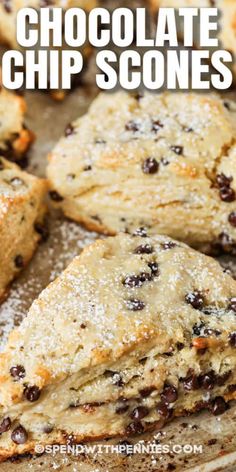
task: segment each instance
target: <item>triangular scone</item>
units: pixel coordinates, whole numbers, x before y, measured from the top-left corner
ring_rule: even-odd
[[[46,208],[45,205],[45,197],[47,190],[47,186],[46,181],[31,175],[23,171],[16,165],[11,163],[3,158],[0,158],[0,301],[4,297],[9,284],[12,280],[28,262],[32,256],[38,242],[45,233],[42,224]]]
[[[14,49],[22,49],[16,39],[16,22],[18,11],[23,8],[32,8],[38,11],[43,7],[50,7],[50,9],[57,8],[62,8],[63,10],[67,10],[71,8],[80,8],[88,12],[97,6],[97,0],[5,0],[0,2],[0,43]],[[80,50],[83,56],[84,61],[88,61],[92,51],[91,45],[87,41],[81,46]],[[62,100],[68,91],[59,88],[57,89],[51,89],[50,93],[53,98],[57,100]],[[53,47],[51,44],[48,49],[60,52],[59,53],[59,61],[60,63],[61,52],[68,47],[63,37],[62,40],[62,47]],[[72,77],[72,81],[71,88],[75,87],[79,82],[80,76],[76,75]],[[62,78],[62,69],[59,72],[59,82]],[[39,22],[39,26],[35,26],[39,31],[40,36],[40,20]],[[50,76],[50,69],[48,69],[48,83]],[[39,51],[40,47],[38,47]]]
[[[141,432],[156,425],[160,427],[173,416],[181,415],[207,407],[216,415],[226,411],[226,402],[236,396],[236,283],[220,266],[216,261],[164,236],[145,237],[145,233],[141,230],[138,235],[131,236],[123,234],[97,242],[89,247],[69,265],[62,275],[47,287],[33,304],[27,316],[20,327],[12,332],[7,346],[0,359],[1,382],[0,387],[1,421],[0,453],[2,458],[34,449],[36,443],[49,444],[53,442],[79,441],[116,435],[127,436]]]
[[[236,4],[235,0],[147,0],[147,4],[150,8],[152,12],[156,16],[159,8],[173,8],[177,9],[183,7],[210,8],[214,7],[219,9],[218,21],[219,25],[218,29],[219,41],[219,49],[224,49],[230,51],[235,58],[236,52]],[[179,34],[180,38],[183,38],[183,26],[182,22],[178,22]],[[233,64],[232,68],[235,81],[236,79],[236,68],[235,61],[233,58]],[[197,47],[199,44],[199,34],[195,39]]]
[[[0,124],[0,155],[3,155],[11,160],[20,160],[28,150],[34,138],[33,133],[26,128],[24,124],[24,117],[26,110],[26,104],[24,98],[1,87],[1,78],[0,81],[0,113],[1,117]]]
[[[131,233],[137,226],[145,226],[149,228],[149,232],[167,234],[205,252],[218,249],[223,246],[225,250],[236,250],[236,108],[233,102],[222,100],[213,95],[186,94],[176,93],[133,95],[123,92],[119,92],[112,94],[102,94],[93,102],[87,115],[74,122],[66,131],[66,136],[61,139],[51,154],[47,173],[51,184],[51,198],[71,218],[84,223],[91,229],[111,234],[123,231]]]

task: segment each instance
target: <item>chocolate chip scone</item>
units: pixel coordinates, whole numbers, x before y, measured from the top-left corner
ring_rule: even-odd
[[[181,8],[182,7],[209,7],[217,7],[220,11],[219,22],[220,26],[219,31],[219,39],[221,40],[221,44],[224,49],[229,50],[233,54],[234,58],[233,72],[234,74],[234,80],[236,80],[236,67],[235,63],[236,55],[236,4],[235,0],[148,0],[148,3],[153,13],[156,14],[158,10],[158,8],[163,7]],[[182,32],[180,29],[180,34],[182,37]]]
[[[148,93],[134,96],[124,92],[118,92],[114,94],[100,94],[84,117],[80,118],[66,129],[65,136],[59,142],[51,154],[47,172],[51,183],[51,197],[67,216],[83,223],[90,229],[110,234],[114,234],[120,231],[131,232],[138,226],[149,227],[151,232],[165,234],[188,243],[192,246],[204,251],[217,250],[223,245],[225,250],[234,250],[236,237],[236,147],[235,142],[236,120],[236,105],[213,95],[170,93],[155,95]]]
[[[27,316],[19,327],[12,332],[5,350],[0,357],[1,380],[0,385],[0,407],[1,419],[0,454],[2,459],[16,454],[33,451],[36,443],[44,444],[74,442],[118,435],[124,437],[155,427],[160,428],[172,417],[208,408],[216,415],[223,413],[227,407],[227,402],[236,397],[236,284],[230,275],[223,271],[218,262],[180,243],[163,236],[146,237],[144,230],[138,230],[134,236],[123,234],[97,242],[84,250],[53,283],[48,286],[33,304]]]
[[[46,181],[33,176],[23,171],[17,166],[0,157],[0,301],[6,295],[9,284],[13,279],[22,269],[32,257],[38,242],[45,233],[42,226],[44,214],[46,209],[44,201],[47,190]]]
[[[34,138],[33,133],[26,128],[24,124],[24,117],[26,110],[26,105],[23,98],[3,88],[0,82],[0,112],[1,116],[0,125],[0,155],[3,155],[11,160],[18,161],[25,155],[31,144]]]
[[[5,45],[11,48],[18,49],[20,48],[16,40],[16,19],[18,11],[22,8],[31,7],[37,10],[42,7],[60,7],[66,10],[70,8],[78,7],[83,9],[88,12],[97,5],[97,0],[2,0],[0,3],[0,42]],[[60,88],[54,90],[50,90],[50,95],[57,100],[61,100],[66,96],[67,91]],[[84,61],[86,63],[90,57],[92,49],[88,42],[87,42],[80,48],[83,55]],[[79,78],[76,75],[72,77],[72,88],[79,82]],[[63,49],[68,49],[64,42],[62,48],[52,46],[49,48],[60,51]],[[61,80],[61,72],[60,74],[59,80]],[[48,69],[48,78],[50,73]]]
[[[16,40],[16,17],[17,13],[21,8],[30,7],[37,9],[44,7],[60,7],[66,9],[75,7],[79,7],[87,11],[89,11],[96,6],[96,0],[2,0],[0,4],[0,40],[12,48],[20,48]]]

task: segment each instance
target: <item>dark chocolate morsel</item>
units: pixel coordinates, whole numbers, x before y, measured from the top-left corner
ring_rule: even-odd
[[[189,304],[195,309],[201,310],[202,307],[203,309],[204,302],[204,298],[200,291],[195,290],[197,291],[189,292],[185,297],[185,301]]]
[[[28,401],[33,402],[37,401],[39,399],[41,392],[38,386],[30,386],[32,387],[27,386],[24,390],[24,396]]]
[[[149,158],[145,159],[142,165],[142,169],[145,174],[153,174],[157,173],[159,168],[159,164],[156,160],[156,159],[152,157],[147,157]]]
[[[20,365],[17,365],[10,368],[10,373],[12,377],[18,380],[24,378],[26,374],[25,372],[25,368],[24,367]]]
[[[5,417],[7,418],[4,418],[0,424],[0,434],[1,434],[9,430],[11,426],[11,421],[9,417]]]
[[[23,444],[27,441],[28,437],[28,433],[27,432],[23,426],[19,425],[19,426],[15,428],[12,432],[11,437],[12,441],[17,444]]]

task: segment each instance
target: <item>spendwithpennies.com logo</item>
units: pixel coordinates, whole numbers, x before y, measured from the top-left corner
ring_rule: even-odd
[[[36,444],[34,451],[37,454],[45,453],[50,454],[60,453],[61,454],[70,454],[76,456],[83,454],[124,454],[128,455],[137,454],[167,454],[171,453],[178,454],[203,454],[203,446],[199,445],[183,444],[185,445],[175,444],[161,444],[151,443],[145,444],[143,441],[136,444],[131,444],[126,442],[115,445],[108,444],[84,445],[80,444],[68,445],[60,445],[56,444],[52,445],[48,445]]]

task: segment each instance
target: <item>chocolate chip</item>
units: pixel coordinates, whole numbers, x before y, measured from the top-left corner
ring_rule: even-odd
[[[179,351],[183,349],[185,346],[184,347],[184,343],[180,342],[177,342],[176,345],[177,350],[179,350]]]
[[[236,197],[235,192],[232,188],[228,187],[223,187],[221,188],[220,189],[220,197],[222,201],[227,202],[232,202],[234,201]]]
[[[159,267],[157,263],[155,262],[150,262],[149,261],[148,266],[151,270],[152,274],[155,276],[159,275]]]
[[[10,368],[10,373],[12,377],[18,380],[24,378],[26,374],[25,371],[24,367],[20,365],[17,365]]]
[[[43,433],[48,434],[50,434],[53,430],[54,429],[52,425],[46,425],[43,429]]]
[[[131,412],[130,417],[135,421],[139,421],[145,417],[149,414],[149,409],[147,407],[143,406],[138,406]]]
[[[147,245],[141,245],[137,247],[134,251],[134,254],[150,254],[154,252],[154,247],[149,244],[145,244]]]
[[[217,439],[215,438],[211,438],[213,439],[208,440],[207,444],[210,446],[216,444],[217,443]]]
[[[183,127],[183,131],[188,132],[186,133],[193,132],[193,128],[191,127]]]
[[[4,418],[3,420],[0,424],[0,434],[1,434],[9,430],[11,426],[11,421],[9,417]]]
[[[65,137],[67,137],[73,134],[74,134],[74,128],[72,124],[71,124],[67,125],[67,126],[64,133],[65,135]]]
[[[34,224],[34,228],[37,233],[40,234],[42,242],[46,242],[49,236],[49,231],[48,227],[44,222],[44,224],[37,222]]]
[[[204,299],[202,294],[198,291],[192,291],[194,292],[189,292],[185,297],[185,301],[189,304],[195,309],[201,310],[201,308],[203,308],[204,303]]]
[[[176,387],[170,384],[165,384],[164,388],[161,394],[161,398],[163,402],[167,404],[172,403],[176,401],[178,397],[178,393]]]
[[[14,429],[11,435],[11,438],[14,443],[19,444],[23,444],[27,441],[28,437],[28,435],[24,427],[20,425],[18,427]]]
[[[199,376],[199,383],[200,387],[206,390],[211,390],[214,388],[216,381],[216,377],[214,372],[212,371],[210,371],[207,373]]]
[[[216,182],[219,188],[230,187],[230,185],[233,179],[232,177],[227,177],[225,174],[221,173],[216,175]]]
[[[135,287],[141,287],[144,282],[152,280],[152,276],[150,273],[146,272],[143,272],[138,275],[128,276],[122,282],[124,286],[132,288]]]
[[[228,309],[233,310],[235,313],[236,311],[236,297],[232,297],[229,302]]]
[[[22,256],[21,255],[17,255],[14,260],[14,261],[16,268],[19,268],[20,269],[24,267],[24,261]]]
[[[125,431],[127,435],[138,434],[142,434],[144,432],[144,428],[141,422],[136,421],[131,423],[127,426]]]
[[[228,217],[228,220],[230,224],[234,227],[236,227],[236,212],[234,211],[230,213]]]
[[[171,249],[177,246],[177,244],[171,241],[166,241],[168,242],[161,243],[161,248],[165,250]]]
[[[127,309],[131,311],[140,311],[144,309],[145,307],[145,303],[143,301],[136,299],[130,299],[125,302],[126,304]]]
[[[233,253],[235,249],[235,243],[232,239],[226,232],[223,232],[219,234],[218,239],[214,245],[213,244],[213,249],[215,249],[217,255],[222,249],[222,247],[225,252],[231,252]]]
[[[127,131],[131,131],[135,132],[139,130],[139,124],[136,122],[132,120],[130,120],[130,121],[126,123],[125,128]]]
[[[86,324],[84,323],[83,322],[80,326],[81,329],[86,329]]]
[[[152,131],[156,132],[155,133],[159,131],[162,127],[163,128],[164,125],[158,120],[152,120]]]
[[[92,170],[92,166],[90,165],[86,165],[85,167],[84,165],[83,171],[88,171]]]
[[[141,396],[141,397],[145,398],[149,396],[152,392],[156,390],[157,389],[153,386],[149,386],[151,387],[147,387],[139,390],[139,392]]]
[[[199,389],[200,385],[199,384],[198,378],[195,374],[191,374],[191,375],[183,379],[183,385],[184,389],[188,391],[195,390]]]
[[[183,146],[182,146],[174,145],[176,146],[171,146],[171,147],[170,149],[175,153],[178,155],[182,155],[183,153]]]
[[[233,346],[235,349],[236,345],[236,332],[234,332],[230,334],[229,337],[229,342],[232,348]]]
[[[160,160],[160,161],[163,166],[165,166],[169,165],[170,162],[165,158],[163,156]]]
[[[49,191],[49,195],[52,200],[56,202],[59,202],[63,201],[63,198],[57,191],[53,190],[51,191]]]
[[[227,405],[223,397],[218,396],[213,400],[210,410],[211,408],[211,411],[215,416],[223,414],[226,410],[227,409]]]
[[[40,387],[34,386],[31,387],[27,386],[24,390],[24,395],[27,400],[31,402],[34,402],[38,400],[40,396],[41,392],[39,388]]]
[[[176,466],[174,464],[170,463],[168,463],[167,467],[167,471],[170,472],[174,471],[175,469],[176,471]]]
[[[142,165],[142,169],[145,174],[153,174],[157,173],[159,168],[159,164],[156,160],[155,158],[150,157],[146,159],[145,160]]]
[[[143,227],[141,227],[137,229],[133,234],[133,236],[147,237],[147,230]]]

